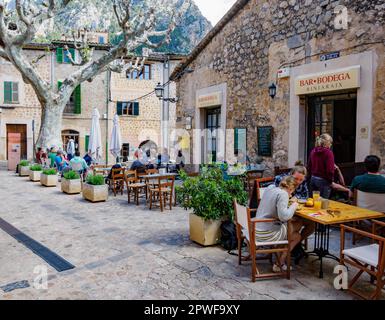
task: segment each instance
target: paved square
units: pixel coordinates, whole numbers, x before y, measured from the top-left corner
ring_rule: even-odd
[[[74,269],[59,273],[31,251],[0,229],[0,299],[334,299],[355,299],[349,293],[335,290],[333,285],[335,261],[325,261],[325,279],[318,279],[318,262],[314,262],[312,257],[294,268],[291,281],[279,279],[250,283],[250,264],[238,266],[236,256],[230,255],[220,247],[203,248],[189,240],[188,212],[178,207],[162,214],[158,208],[150,212],[142,203],[139,207],[127,203],[126,195],[111,196],[107,202],[95,204],[87,202],[79,195],[70,196],[61,193],[60,188],[46,188],[6,171],[0,171],[0,217],[76,266]],[[36,289],[34,281],[39,266],[48,268],[48,290]],[[339,231],[335,229],[332,234],[336,252],[339,244]]]

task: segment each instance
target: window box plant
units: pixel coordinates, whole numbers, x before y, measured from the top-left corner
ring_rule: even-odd
[[[30,172],[29,177],[31,181],[36,182],[40,181],[41,175],[43,169],[41,165],[37,164],[30,166]]]
[[[94,202],[99,202],[106,201],[108,198],[108,187],[105,183],[104,177],[101,175],[88,175],[86,181],[86,182],[83,186],[82,190],[83,198],[89,201]]]
[[[188,177],[186,173],[181,172],[181,177],[183,181],[183,185],[176,188],[177,196],[178,200],[184,208],[193,210],[189,217],[190,229],[190,239],[204,246],[216,245],[220,239],[220,226],[223,221],[227,219],[232,220],[234,215],[233,200],[236,199],[240,204],[246,204],[248,196],[244,190],[244,186],[241,180],[235,177],[228,179],[224,178],[222,170],[218,165],[210,168],[203,167],[201,174],[197,177]]]
[[[47,169],[42,171],[40,181],[41,185],[48,187],[55,187],[57,184],[58,180],[57,171],[54,169]]]
[[[30,170],[29,165],[30,167],[30,165],[29,161],[25,160],[21,160],[19,164],[19,176],[24,177],[29,176]]]
[[[77,172],[73,171],[69,171],[69,172],[64,173],[63,177],[61,180],[61,189],[63,193],[70,194],[77,194],[81,193],[82,189],[82,186],[80,176]]]

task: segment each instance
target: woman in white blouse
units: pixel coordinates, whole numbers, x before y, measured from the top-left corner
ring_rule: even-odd
[[[297,183],[294,177],[288,176],[283,179],[278,187],[271,185],[264,193],[258,208],[256,218],[261,219],[277,219],[281,221],[274,223],[256,223],[256,241],[261,242],[274,242],[287,240],[288,236],[288,231],[287,224],[293,217],[298,207],[298,203],[295,200],[289,207],[289,200],[291,196],[297,188]],[[302,225],[299,220],[291,222],[291,232],[290,236],[291,240],[290,245],[290,251],[300,242],[301,236],[299,232],[302,227]],[[286,271],[286,267],[285,263],[287,255],[285,253],[280,255],[279,259],[273,267],[273,272],[281,272],[281,268]]]

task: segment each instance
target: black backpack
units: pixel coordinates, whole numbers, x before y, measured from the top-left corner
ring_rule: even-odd
[[[238,245],[238,241],[237,237],[236,228],[235,224],[231,221],[224,221],[221,225],[220,230],[221,228],[221,244],[223,248],[229,251],[236,249]]]

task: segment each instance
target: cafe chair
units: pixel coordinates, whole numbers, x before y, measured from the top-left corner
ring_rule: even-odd
[[[166,208],[168,202],[170,210],[172,210],[173,199],[175,176],[163,176],[159,177],[155,188],[150,185],[148,189],[149,192],[150,208],[151,211],[154,203],[159,202],[161,211],[162,213],[165,207]]]
[[[139,198],[142,193],[145,197],[147,200],[147,187],[146,183],[140,182],[138,179],[137,175],[137,171],[133,170],[127,170],[125,173],[125,181],[127,189],[128,197],[128,203],[131,203],[131,195],[135,196],[134,197],[134,201],[138,206],[139,204]]]
[[[250,196],[251,194],[251,193],[253,189],[255,180],[257,179],[261,179],[263,176],[263,172],[256,170],[249,170],[248,172],[247,170],[246,184],[247,190],[249,193]]]
[[[354,205],[359,206],[357,207],[363,208],[374,211],[379,212],[385,213],[385,198],[384,194],[371,193],[363,192],[355,189],[354,196]],[[353,227],[355,227],[365,231],[370,232],[372,228],[371,222],[367,220],[353,223]],[[360,235],[353,234],[352,241],[353,245],[356,245],[357,241],[361,238]]]
[[[125,168],[113,168],[115,169],[111,169],[111,179],[108,179],[108,184],[109,182],[110,187],[113,191],[115,198],[117,193],[117,192],[121,192],[121,195],[123,195],[125,180]]]
[[[385,282],[385,238],[377,235],[377,227],[385,227],[385,223],[379,221],[373,220],[373,228],[371,233],[354,228],[345,225],[341,225],[341,229],[340,264],[345,266],[349,265],[354,267],[359,270],[348,284],[348,290],[352,293],[366,300],[380,299]],[[357,247],[350,249],[345,249],[345,236],[348,231],[369,239],[374,243],[368,245]],[[353,288],[363,273],[369,274],[372,284],[376,283],[374,293],[369,296]]]
[[[251,218],[251,212],[256,211],[240,205],[234,200],[235,219],[238,242],[238,262],[240,266],[244,260],[245,261],[251,259],[252,263],[252,273],[251,278],[253,283],[258,279],[263,279],[277,277],[282,277],[290,280],[290,267],[291,261],[289,244],[290,240],[290,225],[288,222],[288,239],[283,241],[267,242],[256,242],[255,231],[258,223],[275,223],[280,220],[274,219],[261,219]],[[287,255],[287,271],[281,270],[281,273],[261,273],[257,265],[257,260],[266,260],[266,254],[272,266],[273,264],[273,254],[278,261],[278,253],[284,253],[285,251]],[[249,257],[242,257],[242,244],[244,240],[246,242],[249,253]],[[261,257],[257,255],[265,255]]]

